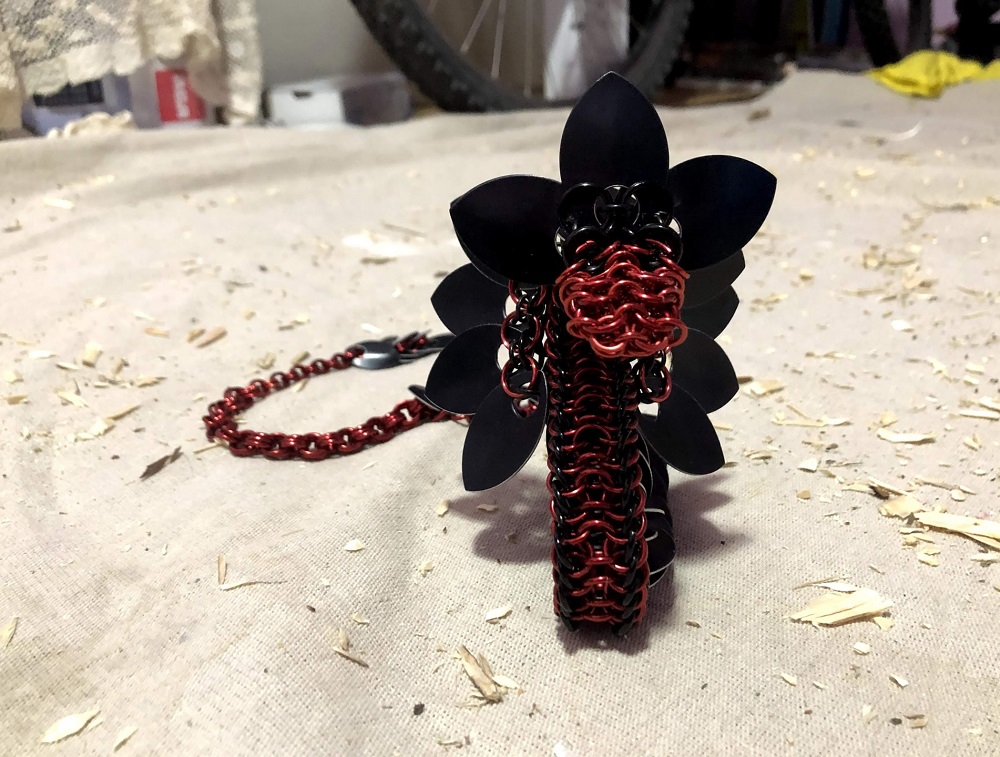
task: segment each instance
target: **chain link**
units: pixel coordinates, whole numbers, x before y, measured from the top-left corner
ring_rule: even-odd
[[[207,438],[227,446],[232,454],[239,457],[261,456],[276,460],[298,459],[313,461],[356,453],[370,446],[385,443],[399,434],[423,424],[451,420],[464,420],[468,417],[435,409],[415,398],[402,401],[386,414],[371,418],[360,425],[324,433],[288,434],[280,432],[262,432],[238,428],[238,417],[261,399],[313,376],[347,369],[364,354],[364,347],[356,346],[326,359],[318,359],[306,364],[298,364],[285,372],[275,372],[266,379],[257,378],[244,387],[231,387],[225,390],[223,398],[208,407],[208,414],[203,417]],[[428,337],[407,338],[395,344],[396,350],[403,354],[414,354],[427,347]]]
[[[509,295],[515,304],[513,311],[506,316],[501,326],[501,338],[504,346],[508,351],[509,357],[501,371],[501,383],[506,393],[514,399],[521,400],[535,397],[540,374],[539,367],[543,354],[542,338],[548,291],[548,287],[518,288],[514,282],[509,283]]]

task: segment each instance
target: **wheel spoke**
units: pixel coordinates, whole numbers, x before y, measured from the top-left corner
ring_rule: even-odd
[[[495,79],[499,77],[500,65],[502,52],[503,34],[505,23],[507,0],[499,0],[497,21],[495,35],[491,76]]]
[[[463,55],[467,54],[475,37],[483,23],[486,15],[493,0],[482,0],[480,8],[466,37],[461,46],[460,51]]]

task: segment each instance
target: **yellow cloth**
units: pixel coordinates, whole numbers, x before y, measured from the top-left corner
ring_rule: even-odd
[[[937,51],[921,51],[909,55],[897,63],[888,65],[868,72],[868,76],[887,87],[903,94],[924,97],[938,97],[945,87],[955,85],[969,81],[978,81],[990,79],[1000,80],[1000,61],[994,61],[986,67],[975,61],[963,60],[950,53]]]

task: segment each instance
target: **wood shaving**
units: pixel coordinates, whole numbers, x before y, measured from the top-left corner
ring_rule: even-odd
[[[923,553],[918,553],[917,558],[920,562],[928,565],[934,567],[938,567],[940,564],[940,560],[935,556],[929,554]]]
[[[74,363],[62,362],[57,362],[56,367],[62,370],[71,371],[77,371],[82,370],[82,366],[78,365]]]
[[[66,716],[60,719],[47,729],[41,739],[41,743],[46,744],[56,743],[81,732],[100,712],[100,708],[94,708],[85,712]]]
[[[431,562],[423,562],[418,566],[418,570],[422,577],[426,577],[434,568],[434,564]]]
[[[800,500],[807,501],[812,499],[812,495],[809,489],[804,489],[806,490],[801,490],[797,492],[796,497]]]
[[[780,676],[786,683],[792,686],[798,686],[798,681],[797,677],[786,673],[781,673]]]
[[[196,348],[204,348],[218,341],[227,335],[227,329],[224,327],[216,327],[206,332],[202,338],[195,344]]]
[[[778,379],[758,379],[750,382],[747,387],[747,391],[753,396],[758,397],[762,397],[780,391],[785,388],[785,384]]]
[[[350,641],[345,629],[341,627],[337,631],[337,640],[333,650],[342,657],[363,667],[368,668],[369,666],[368,662],[355,653],[350,651]]]
[[[14,219],[12,223],[2,227],[2,232],[7,233],[13,233],[19,231],[23,229],[23,227],[18,219]]]
[[[450,501],[446,499],[441,500],[435,508],[435,512],[438,517],[442,517],[447,514],[450,508]]]
[[[970,373],[981,374],[985,373],[985,368],[983,365],[970,362],[965,364],[965,370]]]
[[[358,552],[366,548],[366,544],[359,539],[352,539],[344,546],[343,550],[350,552]]]
[[[75,208],[75,204],[70,200],[64,198],[47,196],[43,198],[43,204],[49,207],[66,210],[72,210]]]
[[[799,278],[803,281],[812,281],[815,277],[815,273],[811,270],[806,268],[802,268],[799,272]]]
[[[485,614],[485,619],[487,623],[495,624],[502,620],[507,618],[511,613],[513,608],[510,605],[489,609]]]
[[[162,381],[164,377],[157,377],[141,376],[134,381],[133,385],[138,388],[144,388],[156,385]]]
[[[153,322],[157,320],[156,318],[148,314],[143,311],[138,310],[134,310],[133,315],[136,319]]]
[[[190,343],[202,336],[205,332],[205,328],[198,327],[190,330],[186,338],[186,342]]]
[[[269,352],[261,358],[257,359],[256,363],[259,368],[266,370],[273,368],[276,362],[276,357],[275,353]]]
[[[892,412],[887,410],[882,413],[879,419],[878,423],[880,427],[885,428],[893,424],[898,421],[898,417]]]
[[[728,423],[712,420],[712,424],[715,429],[719,431],[733,431],[733,425]]]
[[[871,723],[877,716],[877,711],[872,705],[866,704],[862,708],[862,719],[865,724]]]
[[[885,599],[872,589],[860,589],[848,594],[825,594],[810,601],[804,609],[784,617],[797,622],[809,623],[816,627],[825,626],[835,626],[880,615],[893,606],[891,600]]]
[[[992,398],[984,397],[978,399],[978,404],[983,407],[995,411],[1000,411],[1000,401]]]
[[[903,494],[889,499],[879,505],[879,510],[882,515],[888,517],[895,517],[905,519],[925,509],[923,504],[909,494]]]
[[[134,404],[117,411],[107,416],[107,418],[113,421],[120,420],[129,415],[139,408],[141,404]]]
[[[971,537],[984,537],[991,540],[1000,540],[1000,522],[985,520],[947,513],[929,512],[922,512],[915,515],[915,519],[922,525],[932,528],[960,534]]]
[[[824,578],[813,581],[802,583],[794,587],[795,591],[804,588],[823,585],[830,582],[837,582],[842,580],[843,576],[833,576],[831,577]]]
[[[891,681],[901,688],[905,688],[909,684],[908,680],[900,676],[893,674],[888,674]]]
[[[823,690],[827,690],[828,686],[822,683],[817,681],[813,681],[812,684],[816,689]]]
[[[121,729],[116,737],[113,747],[113,751],[117,751],[139,730],[134,726],[127,726]]]
[[[174,462],[182,456],[181,447],[177,447],[172,453],[160,458],[149,464],[141,475],[139,480],[144,480],[160,472],[168,465]]]
[[[7,395],[5,398],[6,403],[9,405],[27,404],[29,397],[27,394],[15,394],[13,395]]]
[[[915,444],[921,444],[934,442],[936,437],[934,433],[900,432],[893,432],[880,427],[876,433],[879,438],[892,443]]]
[[[1000,412],[987,409],[964,409],[959,412],[959,416],[985,420],[995,421],[1000,420]]]
[[[144,330],[146,334],[157,337],[167,338],[170,334],[169,330],[164,329],[157,327],[148,327]]]
[[[891,322],[891,327],[895,330],[901,332],[910,332],[914,331],[913,326],[907,321],[903,319],[896,319]]]
[[[926,727],[929,718],[922,714],[905,715],[905,717],[909,722],[909,727],[912,729],[920,729]]]
[[[903,496],[908,493],[892,485],[873,478],[869,478],[867,484],[868,487],[871,491],[876,496],[882,499],[887,499],[893,496]]]
[[[855,177],[859,179],[866,180],[872,178],[876,175],[876,170],[872,168],[868,167],[857,167],[854,172]]]
[[[227,584],[223,583],[218,585],[218,590],[225,592],[248,586],[261,585],[273,585],[286,583],[284,580],[274,580],[251,579]]]
[[[808,458],[798,464],[798,469],[809,472],[816,472],[819,465],[819,460],[816,458]]]
[[[959,488],[956,488],[949,491],[951,499],[958,502],[962,502],[967,500],[967,494]]]
[[[487,513],[493,513],[498,510],[498,506],[489,504],[482,504],[477,506],[477,510]]]
[[[357,612],[352,613],[350,617],[353,622],[359,625],[368,625],[371,621],[361,613],[356,611]]]
[[[19,619],[17,616],[13,616],[7,623],[0,627],[0,649],[5,648],[11,643],[16,631]]]
[[[28,353],[29,359],[35,360],[48,359],[56,356],[56,353],[46,350],[33,350]]]
[[[484,656],[480,655],[477,660],[465,646],[461,645],[457,650],[465,672],[482,696],[488,702],[495,703],[503,701],[503,693],[489,672],[489,665]]]
[[[857,642],[852,646],[853,650],[856,654],[863,655],[867,655],[871,653],[872,649],[870,645],[864,642]]]
[[[895,622],[890,618],[882,616],[877,616],[871,619],[878,625],[881,630],[888,630],[892,628]]]
[[[109,418],[98,418],[93,423],[86,431],[76,435],[79,439],[88,440],[102,436],[115,427],[115,421]]]
[[[978,553],[968,558],[971,560],[983,564],[991,564],[996,562],[1000,562],[1000,553]],[[0,638],[2,638],[2,634],[0,634]]]
[[[693,619],[689,619],[685,621],[686,626],[687,625],[694,628],[701,628],[701,623],[698,621]]]
[[[851,593],[859,590],[859,587],[849,583],[841,581],[826,581],[824,582],[816,583],[815,586],[839,593]]]
[[[88,403],[79,395],[68,391],[57,391],[56,394],[64,404],[71,404],[78,408],[85,408],[89,407]]]
[[[227,568],[227,562],[223,554],[219,554],[217,557],[217,581],[218,585],[224,585],[226,580]]]
[[[3,374],[4,380],[9,384],[14,384],[23,381],[23,376],[18,372],[14,370],[5,370]]]

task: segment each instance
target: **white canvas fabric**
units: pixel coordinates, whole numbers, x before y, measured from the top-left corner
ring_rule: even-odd
[[[707,478],[673,477],[670,495],[679,549],[673,586],[653,589],[646,621],[624,641],[595,632],[566,633],[552,614],[549,526],[542,451],[506,486],[481,494],[464,493],[459,472],[465,430],[454,422],[425,426],[356,456],[315,463],[238,459],[219,449],[206,451],[200,416],[225,389],[268,373],[256,362],[273,352],[281,369],[303,350],[322,358],[373,334],[440,328],[428,300],[441,275],[466,262],[449,226],[448,203],[483,180],[518,171],[555,177],[564,111],[485,116],[435,116],[388,128],[310,132],[253,129],[126,134],[1,144],[0,248],[0,368],[24,379],[1,385],[5,396],[28,395],[0,412],[0,627],[17,615],[17,630],[0,655],[0,754],[108,755],[123,728],[138,729],[118,754],[438,755],[990,755],[1000,751],[998,632],[1000,565],[970,561],[981,549],[961,536],[933,532],[934,543],[905,547],[904,521],[880,516],[878,498],[849,486],[872,477],[912,492],[927,506],[997,520],[998,421],[961,415],[997,393],[999,88],[994,82],[958,87],[934,102],[906,100],[861,77],[798,73],[755,103],[663,111],[673,161],[722,152],[752,159],[779,177],[774,208],[760,236],[746,248],[748,268],[736,285],[743,304],[722,340],[740,376],[780,380],[782,390],[757,398],[745,390],[715,417],[730,466]],[[428,374],[428,359],[381,373],[348,370],[271,397],[245,414],[247,428],[296,432],[333,430],[387,410]],[[797,585],[835,576],[892,600],[888,631],[869,621],[821,629],[784,619],[824,591]],[[452,653],[463,644],[523,688],[490,706],[462,708],[475,690]],[[54,746],[39,743],[56,720],[98,707],[101,723]],[[901,446],[876,435],[886,410],[898,417],[888,431],[935,434],[931,443]],[[98,419],[140,405],[93,440],[79,439]],[[95,368],[70,369],[90,341],[104,348]],[[187,340],[191,329],[228,330],[204,349]],[[335,653],[339,626],[367,669]],[[216,560],[228,561],[227,582],[268,581],[220,592]],[[180,458],[143,481],[145,467],[180,447]],[[783,423],[806,418],[850,421],[819,428]],[[509,604],[513,612],[498,624],[484,622],[487,611]],[[918,561],[918,550],[937,546],[937,568]],[[920,478],[975,491],[959,497]],[[119,385],[100,386],[120,358]],[[817,473],[798,469],[816,457]]]

